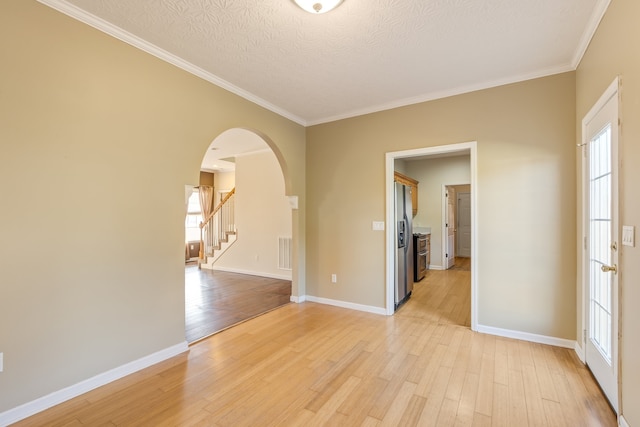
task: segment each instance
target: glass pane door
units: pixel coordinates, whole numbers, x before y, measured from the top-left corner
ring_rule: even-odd
[[[611,154],[611,126],[607,125],[589,144],[589,221],[590,243],[589,247],[590,297],[590,332],[589,336],[595,347],[599,350],[606,361],[611,365],[612,351],[612,287],[613,275],[609,272],[603,272],[602,267],[612,265],[611,247],[612,243],[612,211],[611,188],[612,169]]]

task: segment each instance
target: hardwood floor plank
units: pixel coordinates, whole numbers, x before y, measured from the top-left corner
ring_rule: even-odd
[[[525,393],[522,375],[521,371],[510,369],[509,372],[508,398],[509,406],[509,421],[510,425],[524,427],[529,425],[528,421],[526,401]],[[515,346],[510,346],[517,349],[517,342],[512,342]]]
[[[467,373],[465,377],[461,396],[460,397],[456,415],[456,420],[455,425],[460,427],[465,426],[471,426],[473,423],[478,392],[479,384],[479,375],[474,373]]]
[[[548,425],[553,426],[566,426],[568,427],[572,425],[565,420],[563,407],[558,402],[545,399],[544,398],[542,402],[544,410],[544,414]]]
[[[438,413],[437,421],[436,425],[439,427],[446,427],[455,425],[456,415],[458,405],[457,401],[445,398],[442,403],[440,410]]]
[[[484,352],[481,357],[481,365],[479,377],[478,391],[475,408],[475,412],[491,417],[492,413],[493,404],[494,372],[494,361],[490,354]]]
[[[489,416],[475,412],[473,420],[472,427],[491,427],[492,425],[492,418]]]
[[[429,391],[426,403],[418,423],[418,425],[427,427],[432,426],[436,426],[438,421],[438,415],[441,409],[449,379],[451,375],[452,368],[443,367],[438,370],[433,381],[433,386]]]
[[[411,382],[405,381],[400,388],[400,390],[391,404],[380,424],[382,426],[392,426],[403,425],[399,424],[411,401],[417,384]]]
[[[507,385],[495,382],[493,390],[494,391],[492,413],[492,426],[499,427],[508,427],[512,426],[509,419],[509,390]]]
[[[343,384],[320,409],[316,412],[316,416],[312,420],[310,425],[315,426],[323,426],[330,419],[333,414],[337,412],[337,408],[344,402],[348,395],[352,393],[362,381],[361,378],[350,376]]]
[[[398,393],[413,365],[416,361],[417,357],[413,355],[407,355],[405,358],[405,362],[401,368],[398,371],[391,381],[389,381],[387,386],[376,400],[375,404],[368,414],[380,420],[383,419]]]
[[[352,425],[358,425],[363,422],[367,418],[369,413],[390,382],[375,376],[373,377],[367,377],[363,378],[362,386],[358,388],[355,392],[348,396],[338,409],[338,412],[347,415]]]
[[[426,404],[427,399],[413,394],[406,408],[406,409],[397,425],[402,426],[410,427],[419,425],[419,419],[423,411]]]
[[[535,366],[527,364],[522,364],[522,374],[528,422],[531,427],[547,426],[546,418],[544,414],[544,408],[536,371]]]

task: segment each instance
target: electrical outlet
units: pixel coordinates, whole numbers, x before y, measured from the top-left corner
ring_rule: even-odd
[[[372,224],[372,230],[377,231],[384,231],[384,225],[385,225],[384,221],[373,221]]]
[[[331,282],[333,283],[337,283],[337,276],[336,274],[332,274],[331,277]]]

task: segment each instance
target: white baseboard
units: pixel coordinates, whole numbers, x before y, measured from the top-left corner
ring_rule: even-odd
[[[312,296],[308,295],[304,297],[306,301],[314,302],[322,304],[330,305],[354,310],[366,312],[377,314],[386,315],[386,309],[378,307],[370,306],[354,303],[331,299]]]
[[[291,281],[292,279],[291,274],[285,275],[281,275],[269,273],[251,271],[240,269],[233,268],[221,267],[215,265],[210,269],[217,271],[221,271],[233,273],[250,275],[255,276],[264,277],[283,280],[287,280]]]
[[[578,357],[582,363],[585,363],[586,359],[585,354],[583,347],[582,348],[576,340],[574,350]]]
[[[80,382],[4,412],[0,414],[0,426],[6,426],[36,414],[71,399],[102,386],[175,356],[188,351],[188,343],[185,341],[181,343],[128,363]]]
[[[629,425],[624,417],[625,416],[620,415],[618,419],[618,423],[620,427],[630,427],[630,425]]]
[[[442,266],[438,265],[432,265],[430,264],[428,269],[433,270],[444,270],[446,269]]]
[[[301,296],[293,296],[293,294],[290,298],[290,302],[291,301],[295,303],[301,303],[307,300],[305,295]]]
[[[576,348],[576,341],[553,337],[546,336],[524,332],[505,329],[482,325],[478,325],[477,332],[509,338],[555,346],[560,347],[574,349]]]

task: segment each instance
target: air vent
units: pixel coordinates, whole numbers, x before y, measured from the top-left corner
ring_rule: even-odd
[[[292,237],[278,237],[278,268],[285,270],[292,270]]]

